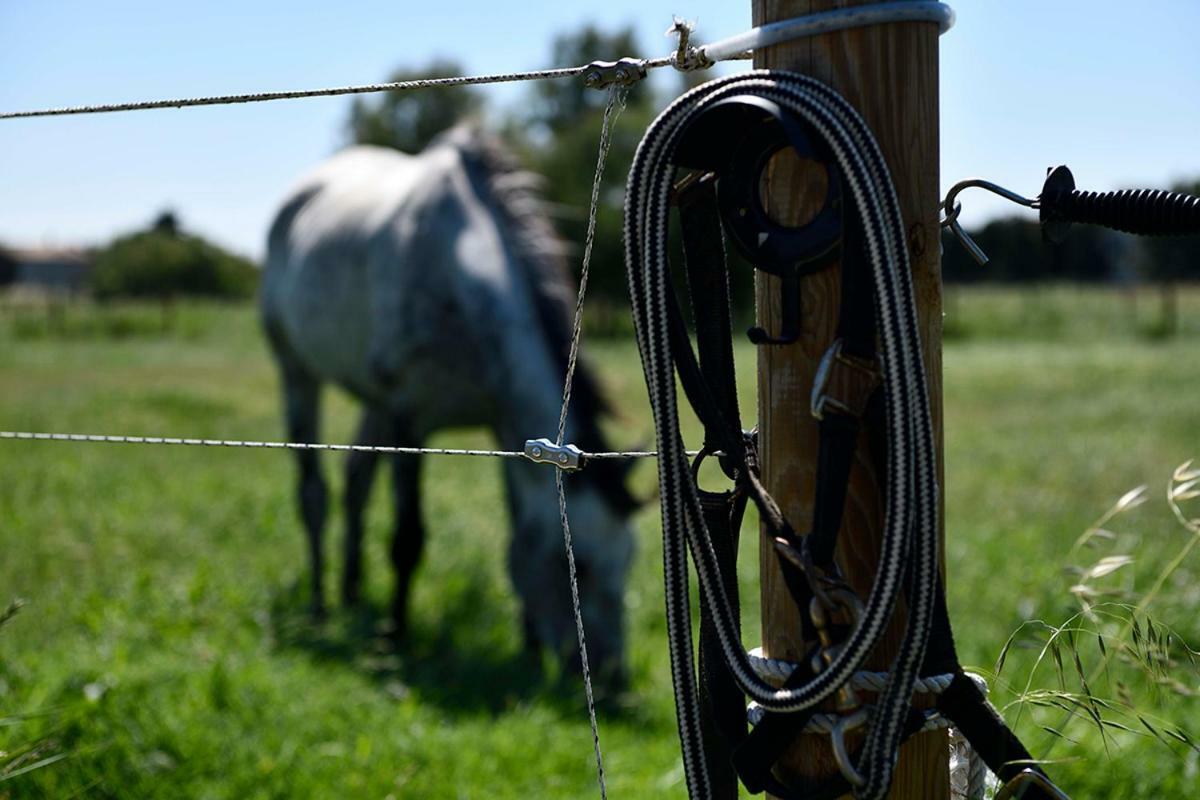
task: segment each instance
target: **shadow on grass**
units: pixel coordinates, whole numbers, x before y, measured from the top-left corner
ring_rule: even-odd
[[[585,713],[582,679],[546,656],[529,653],[517,643],[517,630],[507,634],[496,622],[495,602],[480,580],[467,582],[445,595],[436,620],[412,616],[407,637],[398,644],[391,635],[390,608],[372,601],[351,609],[335,609],[326,621],[314,621],[308,611],[307,592],[297,584],[279,587],[272,600],[270,618],[277,646],[305,651],[317,661],[358,670],[373,678],[383,691],[400,700],[410,696],[454,714],[504,713],[534,699],[567,717]],[[635,697],[620,687],[594,685],[598,712],[609,718],[636,716],[639,706]],[[513,624],[503,619],[500,626]]]

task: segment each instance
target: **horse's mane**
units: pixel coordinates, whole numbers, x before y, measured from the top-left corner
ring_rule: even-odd
[[[570,352],[577,287],[568,267],[565,245],[548,218],[540,189],[543,179],[522,167],[500,140],[475,127],[459,126],[435,140],[451,143],[460,150],[473,183],[485,192],[487,201],[504,223],[498,227],[526,273],[542,330],[557,361],[560,375],[565,375]],[[612,450],[599,425],[601,418],[612,411],[593,370],[582,357],[576,364],[571,399],[571,411],[576,430],[575,444],[587,452]],[[619,460],[602,459],[594,461],[578,474],[582,480],[594,480],[606,499],[625,514],[638,505],[624,484],[628,467]]]

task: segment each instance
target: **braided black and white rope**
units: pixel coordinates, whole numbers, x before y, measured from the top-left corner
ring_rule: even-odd
[[[867,780],[857,791],[860,798],[881,799],[889,786],[908,704],[929,631],[936,592],[938,552],[938,495],[933,434],[903,224],[888,170],[871,132],[859,114],[833,90],[806,76],[774,71],[755,71],[705,84],[680,97],[653,122],[639,146],[627,186],[625,235],[627,267],[636,333],[657,430],[664,539],[664,568],[669,643],[682,751],[690,797],[710,797],[699,730],[699,704],[695,688],[685,553],[690,550],[726,659],[737,682],[750,698],[768,710],[787,712],[812,708],[852,678],[884,634],[902,588],[907,588],[908,626],[884,690],[878,699],[858,768]],[[736,621],[718,571],[680,435],[667,312],[670,290],[667,237],[673,151],[687,123],[712,103],[742,93],[768,98],[807,122],[833,152],[862,222],[874,281],[889,440],[885,516],[879,568],[859,623],[830,665],[802,687],[778,689],[757,676],[737,633]]]

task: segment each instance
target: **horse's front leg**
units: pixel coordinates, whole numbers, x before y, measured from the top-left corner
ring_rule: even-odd
[[[295,451],[299,469],[298,493],[300,510],[308,541],[311,573],[311,607],[314,617],[321,618],[325,614],[323,583],[324,562],[322,537],[327,510],[327,488],[320,469],[318,454],[315,450],[301,449]],[[318,441],[319,399],[319,384],[302,371],[284,364],[285,407],[290,442],[309,443]]]
[[[392,611],[396,641],[402,640],[407,632],[409,598],[412,576],[423,552],[425,534],[420,506],[419,485],[421,459],[419,455],[396,454],[393,458],[393,489],[395,504],[395,526],[391,547],[391,556],[396,575],[396,585]],[[408,446],[410,440],[401,443]]]
[[[379,458],[379,453],[355,450],[349,453],[346,462],[346,487],[344,497],[344,508],[346,523],[342,588],[342,600],[344,605],[351,606],[357,605],[361,597],[361,587],[363,576],[363,554],[364,516]],[[357,445],[376,446],[390,443],[390,431],[384,414],[369,409],[363,413],[356,439]]]

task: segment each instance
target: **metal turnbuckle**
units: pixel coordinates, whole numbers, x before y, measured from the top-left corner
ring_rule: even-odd
[[[572,444],[559,445],[547,438],[526,440],[524,448],[524,456],[532,462],[550,464],[567,471],[574,471],[582,468],[584,461],[584,453],[579,448]]]

